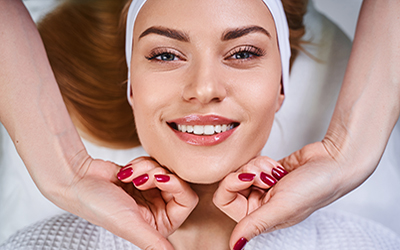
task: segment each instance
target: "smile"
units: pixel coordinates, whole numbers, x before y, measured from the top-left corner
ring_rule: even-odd
[[[196,115],[191,115],[185,117],[173,120],[167,122],[168,126],[174,131],[178,138],[187,143],[192,145],[203,146],[210,146],[218,144],[222,142],[232,135],[232,134],[241,123],[222,117],[213,115],[204,116]]]
[[[212,125],[183,125],[179,124],[174,126],[179,131],[185,133],[191,133],[197,135],[212,135],[228,131],[234,128],[234,127],[238,125],[233,124]]]

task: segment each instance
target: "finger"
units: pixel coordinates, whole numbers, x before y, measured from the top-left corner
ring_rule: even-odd
[[[165,209],[165,213],[159,215],[166,216],[162,219],[167,220],[171,226],[171,229],[174,231],[183,223],[196,206],[199,200],[197,195],[191,188],[189,184],[176,176],[172,174],[156,174],[154,177],[156,186],[167,199]]]
[[[162,175],[166,175],[170,173],[164,168],[160,167],[156,167],[152,169],[143,174],[142,175],[142,171],[138,171],[132,176],[135,176],[132,182],[135,186],[138,189],[144,191],[142,190],[147,190],[157,188],[157,181],[156,181],[154,176],[159,174]],[[137,174],[141,174],[140,175],[136,177]]]
[[[84,202],[75,202],[76,205],[71,210],[94,224],[104,227],[111,232],[131,242],[142,249],[164,249],[173,250],[172,246],[165,237],[158,232],[155,227],[150,224],[150,221],[140,208],[132,197],[123,191],[120,187],[115,185],[107,180],[103,180],[100,175],[100,178],[94,177],[85,178],[76,184],[76,189]],[[99,193],[103,195],[95,195]]]
[[[243,218],[248,213],[248,208],[247,197],[239,193],[243,190],[249,189],[253,185],[256,174],[252,173],[231,173],[222,180],[219,185],[214,195],[213,200],[214,204],[222,211],[231,218],[237,222]]]
[[[125,166],[121,168],[117,174],[117,178],[121,181],[127,183],[131,182],[136,178],[145,174],[157,168],[162,168],[155,160],[149,157],[140,157],[135,159],[130,162]]]
[[[254,237],[260,234],[270,232],[282,228],[288,227],[293,225],[301,221],[307,217],[293,218],[293,208],[287,208],[286,206],[282,206],[282,203],[270,200],[270,202],[258,208],[254,211],[245,217],[237,224],[232,233],[230,240],[230,245],[231,249],[243,249],[238,247],[240,245],[244,246],[244,244],[251,240]]]
[[[156,188],[154,180],[154,174],[165,174],[169,173],[168,170],[160,166],[154,159],[147,157],[139,157],[120,170],[120,171],[117,175],[120,180],[126,183],[132,182],[137,189],[142,190],[148,190],[152,188]]]
[[[165,236],[164,236],[154,228],[152,227],[144,220],[139,216],[128,220],[132,222],[128,227],[125,227],[122,237],[132,242],[141,249],[158,249],[173,250],[174,248],[166,238]],[[132,232],[136,232],[133,238]],[[141,230],[137,230],[138,227]]]
[[[263,198],[263,205],[241,220],[236,226],[232,233],[230,241],[231,248],[237,244],[242,244],[247,241],[260,234],[291,226],[302,221],[309,216],[312,212],[326,204],[326,196],[331,196],[328,192],[321,190],[322,184],[329,182],[329,179],[313,173],[308,169],[299,169],[288,175],[284,180],[279,181],[277,185],[270,189]],[[317,194],[315,191],[318,186],[320,190]]]
[[[309,144],[305,146],[301,149],[282,159],[278,162],[282,165],[280,166],[285,166],[285,169],[290,172],[304,165],[311,160],[315,160],[318,155],[318,153],[322,151],[326,153],[326,149],[321,142],[314,142],[316,143]]]
[[[247,214],[249,214],[256,210],[257,209],[263,204],[264,204],[265,196],[267,192],[265,190],[255,187],[251,187],[251,191],[247,199],[248,201],[248,210]]]
[[[262,189],[268,189],[276,184],[278,180],[284,177],[287,173],[281,165],[277,162],[270,158],[265,156],[261,156],[256,158],[251,161],[244,167],[245,171],[254,171],[261,174],[256,177],[253,185],[258,187]]]

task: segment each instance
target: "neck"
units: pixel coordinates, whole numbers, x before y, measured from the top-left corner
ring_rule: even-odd
[[[215,192],[218,186],[218,183],[214,184],[206,185],[193,184],[191,185],[192,189],[196,192],[199,198],[199,203],[179,229],[169,236],[169,240],[173,245],[176,250],[185,249],[229,249],[228,245],[231,233],[236,223],[215,206],[212,200]]]

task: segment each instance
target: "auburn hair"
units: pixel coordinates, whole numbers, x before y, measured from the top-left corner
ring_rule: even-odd
[[[83,137],[99,145],[116,148],[126,148],[140,145],[135,126],[133,113],[126,96],[127,68],[125,61],[125,23],[130,0],[68,0],[44,17],[38,24],[38,29],[41,36],[53,71],[65,103],[73,121]],[[301,39],[305,32],[303,17],[306,12],[308,0],[282,0],[289,26],[291,51],[290,67],[301,49]]]

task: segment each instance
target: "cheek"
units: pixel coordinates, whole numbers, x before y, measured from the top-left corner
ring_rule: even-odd
[[[249,115],[249,121],[258,123],[262,120],[268,120],[271,118],[271,114],[274,114],[279,103],[280,89],[280,75],[277,74],[276,71],[270,70],[273,72],[268,75],[268,71],[264,72],[260,72],[259,74],[248,75],[245,82],[244,80],[242,84],[237,84],[238,88],[236,91],[237,93],[237,99],[246,110]]]
[[[160,115],[158,111],[160,106],[165,102],[159,92],[160,88],[156,86],[156,84],[151,79],[144,77],[132,77],[132,95],[133,93],[132,104],[133,112],[135,119],[136,126],[140,141],[144,147],[150,142],[153,141],[152,137],[155,133],[155,122],[159,121]],[[141,75],[145,76],[145,74]]]
[[[248,129],[246,142],[249,144],[253,144],[252,149],[255,151],[261,150],[264,145],[267,141],[274,119],[277,106],[279,102],[280,76],[276,73],[267,74],[263,73],[258,75],[249,76],[248,78],[247,87],[241,87],[238,98],[247,115],[246,126]]]
[[[155,151],[160,152],[165,150],[166,146],[159,141],[165,137],[165,133],[166,125],[164,116],[166,111],[170,110],[171,105],[177,102],[179,90],[173,82],[168,81],[166,77],[161,77],[157,75],[146,73],[142,73],[138,70],[137,74],[132,76],[133,110],[137,131],[141,144],[148,154],[153,155]]]

